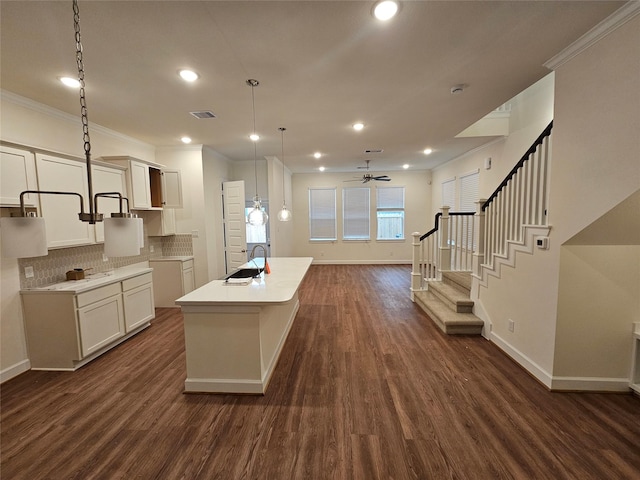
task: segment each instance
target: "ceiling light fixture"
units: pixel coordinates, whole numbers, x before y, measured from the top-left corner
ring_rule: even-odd
[[[405,170],[409,168],[409,164],[404,164],[403,166],[403,170],[404,168]]]
[[[319,169],[320,172],[324,172],[325,171],[325,167],[324,166],[320,166]]]
[[[185,144],[189,144],[193,141],[192,140],[191,138],[187,136],[183,136],[182,138],[181,136],[181,141]]]
[[[315,152],[314,155],[313,155],[315,159],[320,159],[322,156],[323,155],[319,152]]]
[[[179,70],[179,74],[181,78],[187,82],[192,82],[196,81],[199,77],[199,75],[195,72],[187,69]]]
[[[397,13],[399,9],[399,5],[398,2],[391,0],[385,0],[380,2],[379,2],[374,6],[373,13],[376,19],[383,21],[386,21],[394,17]]]
[[[283,189],[283,205],[281,209],[278,214],[278,220],[285,222],[290,221],[292,217],[291,212],[287,209],[286,205],[285,190],[285,171],[284,148],[284,133],[287,129],[283,127],[279,127],[278,129],[281,133],[281,143],[283,178],[283,183],[282,181]]]
[[[66,86],[72,88],[78,88],[80,87],[80,83],[77,79],[70,77],[59,77],[59,80]]]
[[[268,220],[268,216],[261,205],[261,200],[258,194],[257,155],[257,147],[256,142],[259,137],[255,132],[256,130],[255,99],[254,92],[254,88],[259,85],[259,81],[252,79],[248,79],[245,83],[251,87],[252,97],[253,125],[253,133],[250,137],[254,142],[254,162],[255,184],[255,188],[254,207],[248,215],[248,220],[251,225],[257,226],[266,224]]]
[[[431,148],[427,148],[422,152],[426,155],[430,155],[433,151]]]
[[[362,123],[357,123],[353,124],[353,129],[357,131],[361,131],[364,127],[364,124]]]
[[[0,233],[2,237],[3,256],[20,258],[42,256],[48,255],[45,220],[41,217],[37,217],[31,211],[28,216],[24,202],[24,195],[31,193],[42,195],[69,195],[78,197],[80,201],[79,220],[91,224],[103,221],[103,215],[97,212],[98,197],[119,198],[119,212],[111,214],[111,218],[104,219],[104,254],[110,257],[117,257],[139,255],[141,246],[142,219],[134,217],[128,210],[128,200],[118,192],[93,193],[91,155],[91,150],[85,92],[83,53],[80,34],[79,13],[77,0],[73,0],[74,23],[76,50],[76,61],[78,69],[78,81],[80,89],[81,121],[86,162],[89,203],[89,213],[84,212],[84,198],[82,194],[75,192],[28,190],[20,193],[20,216],[0,218]],[[123,200],[127,200],[127,213],[123,213],[122,208]]]

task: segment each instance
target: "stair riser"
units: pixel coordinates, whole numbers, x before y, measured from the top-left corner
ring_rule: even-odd
[[[454,279],[449,276],[446,272],[443,272],[442,278],[442,282],[455,288],[467,297],[470,296],[470,286],[465,285],[461,284]]]
[[[429,308],[428,304],[423,301],[419,294],[415,294],[415,303],[424,311],[443,333],[451,335],[481,335],[483,326],[483,324],[478,324],[472,325],[466,324],[451,324],[449,323],[445,324],[436,312]]]
[[[459,313],[473,313],[473,302],[469,300],[468,302],[457,302],[450,299],[436,288],[430,288],[430,291],[444,303],[449,308],[453,311]]]

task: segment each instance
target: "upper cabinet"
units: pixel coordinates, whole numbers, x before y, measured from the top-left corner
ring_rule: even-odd
[[[101,158],[105,161],[127,167],[127,182],[131,210],[152,210],[166,208],[182,208],[182,192],[180,171],[174,170],[167,170],[160,165],[125,156],[110,156]]]
[[[36,159],[39,189],[43,191],[72,192],[83,196],[83,200],[74,195],[56,195],[44,194],[40,195],[40,200],[42,215],[45,219],[48,247],[51,248],[90,244],[95,242],[95,230],[93,225],[79,220],[80,204],[82,200],[85,213],[89,211],[89,207],[84,201],[88,196],[87,166],[84,162],[38,153]]]
[[[0,204],[4,206],[15,206],[20,204],[20,193],[27,190],[36,190],[38,189],[34,154],[28,151],[9,147],[2,145],[0,148]],[[24,196],[25,205],[32,206],[37,206],[38,196],[34,194],[28,194]]]

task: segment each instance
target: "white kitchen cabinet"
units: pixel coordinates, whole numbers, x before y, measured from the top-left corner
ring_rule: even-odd
[[[16,206],[20,204],[20,193],[27,190],[38,190],[37,180],[35,161],[35,157],[33,153],[28,151],[9,147],[2,145],[0,148],[0,204],[4,206]],[[26,194],[24,198],[25,205],[32,206],[38,206],[38,199],[36,194]]]
[[[101,159],[105,161],[127,167],[127,176],[128,192],[132,210],[150,210],[166,208],[182,208],[182,195],[181,176],[179,170],[169,170],[158,164],[147,162],[127,156],[108,156]]]
[[[154,305],[154,294],[151,273],[148,273],[122,282],[122,295],[124,303],[125,328],[128,333],[154,318],[155,314]]]
[[[124,316],[122,295],[118,292],[117,294],[86,306],[82,308],[78,309],[78,323],[81,348],[81,353],[83,358],[97,351],[125,335]]]
[[[126,170],[115,166],[109,166],[92,164],[92,175],[94,196],[97,193],[119,192],[123,197],[127,197],[126,182]],[[112,198],[98,197],[98,212],[103,214],[105,219],[110,218],[111,213],[120,212],[120,201],[116,198]],[[95,225],[95,238],[97,242],[104,242],[104,222],[97,222]],[[123,212],[126,212],[127,203],[123,200]]]
[[[142,217],[147,229],[147,236],[165,236],[174,235],[177,233],[176,229],[175,210],[170,208],[166,208],[161,210],[147,211],[140,211],[139,214]]]
[[[125,273],[117,273],[109,277],[60,283],[52,286],[21,291],[29,358],[32,368],[42,370],[75,370],[145,328],[154,315],[152,275],[149,268],[122,269]]]
[[[66,247],[95,243],[95,230],[93,225],[79,220],[80,206],[81,199],[74,195],[58,195],[44,194],[40,196],[41,211],[46,223],[47,243],[48,248]],[[45,154],[37,153],[36,161],[39,189],[46,191],[73,192],[83,196],[82,200],[85,213],[90,210],[85,200],[88,196],[88,188],[86,164],[84,162]]]
[[[194,290],[195,286],[194,263],[193,257],[189,256],[181,257],[163,257],[156,259],[152,259],[148,262],[153,269],[153,283],[155,303],[155,307],[177,307],[175,300]]]

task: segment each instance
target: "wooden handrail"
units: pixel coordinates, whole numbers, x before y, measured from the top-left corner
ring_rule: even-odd
[[[482,211],[486,211],[485,210],[505,187],[518,170],[522,167],[531,154],[535,152],[538,146],[542,144],[543,140],[550,135],[553,125],[553,120],[549,124],[527,151],[520,160],[509,173],[497,188],[482,206]]]
[[[438,231],[439,227],[439,219],[442,215],[442,212],[438,212],[435,216],[434,228],[429,231],[421,236],[419,240],[422,241],[433,234]],[[473,216],[477,212],[449,212],[449,216]]]

